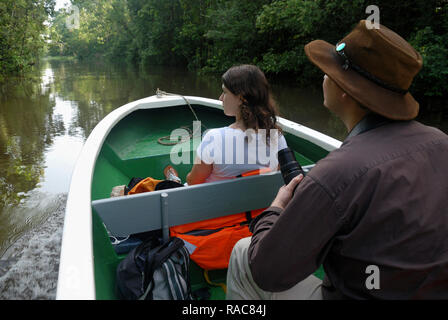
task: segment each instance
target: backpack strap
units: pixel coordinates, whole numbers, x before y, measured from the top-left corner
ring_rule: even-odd
[[[225,283],[220,283],[212,282],[210,279],[208,272],[208,270],[204,270],[204,277],[207,283],[214,286],[220,286],[224,292],[225,293],[227,293],[227,287]]]
[[[187,284],[179,276],[175,266],[171,259],[167,259],[165,263],[161,264],[164,270],[167,278],[168,286],[170,290],[173,300],[184,300],[188,297],[183,293],[187,290]]]
[[[236,178],[258,175],[265,173],[271,172],[270,168],[268,167],[264,167],[266,168],[261,168],[253,170],[237,175]],[[246,221],[241,224],[250,224],[252,220],[252,213],[251,211],[247,211],[245,212],[246,216]]]
[[[246,211],[245,213],[246,217],[246,221],[242,223],[245,224],[250,224],[252,220],[252,212],[250,211]]]
[[[163,265],[167,278],[169,288],[173,299],[176,300],[192,300],[191,289],[189,275],[189,254],[187,250],[184,245],[178,250],[179,256],[175,258],[181,261],[174,261],[174,257],[170,256]],[[175,264],[179,264],[181,262],[182,269],[180,273],[177,270]],[[180,240],[183,245],[183,241],[177,238],[174,238]],[[182,277],[183,274],[186,277]]]

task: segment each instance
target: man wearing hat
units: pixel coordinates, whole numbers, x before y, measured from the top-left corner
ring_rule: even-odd
[[[317,163],[305,178],[297,177],[281,189],[270,207],[250,223],[253,237],[243,239],[235,245],[229,265],[227,282],[228,288],[227,299],[448,299],[448,136],[436,129],[412,120],[418,115],[419,105],[408,91],[413,79],[422,67],[422,56],[399,35],[382,25],[379,29],[368,29],[365,21],[361,21],[353,30],[335,46],[321,40],[313,41],[305,46],[306,56],[325,73],[323,84],[324,105],[343,121],[349,133],[342,146]],[[326,274],[323,282],[312,275],[322,263]]]

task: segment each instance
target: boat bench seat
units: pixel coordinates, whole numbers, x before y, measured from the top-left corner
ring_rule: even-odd
[[[279,189],[284,183],[280,172],[266,174],[201,184],[191,186],[112,198],[96,200],[92,202],[92,207],[100,217],[111,234],[115,236],[125,237],[132,234],[161,229],[164,233],[164,237],[168,236],[169,227],[257,209],[268,207],[275,197]],[[303,167],[305,174],[312,166]]]

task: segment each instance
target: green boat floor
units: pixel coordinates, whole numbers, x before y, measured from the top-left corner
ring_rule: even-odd
[[[155,109],[150,112],[146,110],[139,110],[129,115],[116,126],[109,135],[106,142],[111,144],[111,148],[116,152],[120,159],[124,160],[141,158],[145,157],[170,153],[172,146],[163,145],[158,143],[159,138],[169,136],[176,129],[188,133],[183,127],[187,127],[192,130],[195,119],[188,107],[176,107],[172,108]],[[198,108],[195,111],[201,121],[201,130],[197,133],[200,138],[206,129],[229,125],[233,122],[231,117],[222,117],[222,110],[209,110],[205,112]],[[183,147],[189,147],[189,143],[184,143]]]

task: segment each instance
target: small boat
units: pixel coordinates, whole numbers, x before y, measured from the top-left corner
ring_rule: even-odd
[[[221,101],[201,97],[172,95],[158,91],[156,95],[132,102],[114,110],[98,123],[86,141],[73,171],[66,207],[57,288],[57,299],[98,299],[102,300],[117,299],[115,287],[116,267],[127,254],[119,254],[114,250],[109,236],[122,237],[136,233],[162,229],[165,238],[171,226],[269,206],[283,182],[280,172],[215,182],[181,188],[110,198],[111,191],[114,186],[127,185],[132,177],[151,177],[164,180],[163,169],[169,162],[173,146],[168,143],[160,144],[163,138],[169,136],[175,129],[187,126],[191,127],[194,121],[201,120],[200,130],[230,125],[233,119],[224,115]],[[306,172],[317,162],[333,150],[340,147],[341,142],[307,127],[279,117],[278,122],[282,129],[289,147],[294,150],[297,159]],[[210,279],[204,279],[203,270],[191,262],[190,275],[192,291],[206,286],[210,291],[209,299],[225,299],[222,287],[211,284],[207,280],[217,283],[225,282],[226,270],[212,270],[209,274]],[[194,141],[181,141],[176,146],[193,157],[195,148]],[[180,164],[175,166],[183,182],[193,164]],[[315,274],[322,279],[323,271],[320,267]]]

